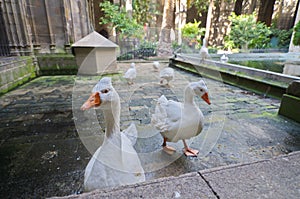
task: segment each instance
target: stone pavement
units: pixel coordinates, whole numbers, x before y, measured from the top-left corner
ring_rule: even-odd
[[[91,199],[102,198],[117,198],[121,199],[134,198],[195,198],[224,198],[229,199],[238,198],[249,199],[258,198],[295,199],[300,197],[300,152],[294,152],[287,155],[283,155],[273,158],[250,163],[236,164],[184,174],[178,177],[168,177],[134,185],[123,186],[116,188],[90,192],[79,195],[74,195],[65,197],[61,197],[65,199],[82,199],[87,198]]]
[[[210,189],[223,196],[221,190],[231,193],[230,188],[244,181],[244,174],[251,180],[251,174],[246,171],[250,162],[266,163],[261,167],[267,169],[266,164],[272,164],[276,160],[283,160],[280,155],[290,154],[292,160],[281,169],[282,176],[291,174],[295,175],[293,162],[297,156],[289,153],[300,150],[300,124],[282,117],[277,114],[280,103],[277,99],[268,98],[228,85],[208,79],[204,79],[208,85],[212,105],[208,106],[198,98],[195,98],[206,119],[205,127],[200,135],[190,140],[189,144],[201,152],[197,158],[187,158],[181,154],[182,142],[173,145],[178,149],[174,159],[169,162],[161,164],[161,159],[169,159],[161,151],[162,138],[159,133],[150,126],[150,119],[158,97],[163,93],[167,98],[181,101],[183,97],[183,89],[188,82],[198,80],[200,76],[176,69],[175,78],[170,88],[159,85],[158,73],[152,70],[152,63],[136,63],[138,75],[134,85],[127,85],[122,75],[112,75],[113,84],[121,98],[121,128],[125,129],[131,121],[136,123],[140,134],[138,141],[134,148],[141,154],[159,154],[160,159],[152,160],[150,156],[144,156],[142,160],[146,175],[147,181],[140,185],[132,185],[132,187],[140,187],[144,190],[146,195],[142,194],[144,198],[155,196],[154,194],[171,194],[175,197],[183,194],[182,190],[176,188],[186,186],[176,178],[171,176],[177,176],[185,182],[191,179],[200,184],[205,183],[204,195],[217,197]],[[100,79],[97,77],[53,76],[55,77],[41,77],[1,97],[0,118],[0,156],[1,160],[0,169],[0,198],[33,198],[59,196],[83,193],[83,176],[85,167],[91,157],[91,153],[99,146],[99,142],[86,148],[81,137],[84,130],[93,131],[91,138],[97,141],[99,135],[103,135],[103,131],[99,130],[103,126],[101,110],[95,112],[97,119],[98,126],[89,120],[88,113],[84,113],[79,110],[80,105],[87,99],[93,86]],[[223,172],[224,181],[216,182],[209,174],[213,168],[217,168],[212,174]],[[265,177],[270,185],[266,190],[277,190],[277,185],[271,183],[273,179],[278,179],[275,175],[273,177],[268,174],[269,178]],[[145,186],[154,185],[158,187],[152,194],[146,191]],[[198,181],[199,175],[203,179],[207,173],[207,180],[215,183],[209,187],[205,181]],[[130,65],[126,63],[119,63],[119,69],[125,71]],[[168,182],[173,183],[176,187],[172,193],[166,189],[172,186]],[[243,171],[235,175],[225,172],[233,170],[234,174],[240,167]],[[299,185],[299,178],[292,178],[291,184]],[[129,194],[132,189],[129,185],[123,194]],[[186,185],[190,190],[194,190],[192,185]],[[100,194],[113,192],[108,190]],[[230,183],[231,177],[235,184]],[[273,157],[275,160],[265,160]],[[231,169],[217,169],[227,167]],[[276,170],[274,166],[270,171]],[[242,166],[231,166],[237,164]],[[278,168],[285,164],[280,164]]]

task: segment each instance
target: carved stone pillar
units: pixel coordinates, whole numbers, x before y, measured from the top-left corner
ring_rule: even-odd
[[[45,0],[44,2],[46,14],[47,21],[49,34],[50,42],[49,47],[50,45],[50,52],[53,53],[55,52],[56,47],[55,40],[55,36],[53,32],[51,20],[50,14],[51,16],[51,10],[49,6],[49,3],[52,3],[48,1],[50,0]]]
[[[34,53],[39,53],[41,49],[41,46],[39,40],[37,31],[36,26],[34,14],[33,8],[34,9],[32,2],[31,1],[33,0],[26,0],[26,2],[28,9],[27,8],[28,14],[27,12],[28,18],[27,16],[29,25],[30,26],[32,43]]]

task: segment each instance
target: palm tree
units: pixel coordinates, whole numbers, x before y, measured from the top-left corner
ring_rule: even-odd
[[[213,16],[213,13],[212,13],[214,5],[214,1],[212,0],[211,0],[209,1],[209,5],[207,14],[206,25],[205,38],[207,42],[208,43],[209,43],[209,39],[210,33],[211,24]]]
[[[162,24],[159,39],[158,52],[158,56],[167,56],[171,55],[172,51],[171,46],[171,38],[170,36],[171,30],[174,26],[174,15],[175,1],[173,0],[165,0],[164,3],[164,7]]]

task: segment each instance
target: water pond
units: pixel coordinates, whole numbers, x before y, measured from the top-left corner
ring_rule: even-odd
[[[240,65],[249,67],[263,70],[270,71],[278,73],[283,73],[283,70],[285,61],[283,60],[230,60],[228,63]]]

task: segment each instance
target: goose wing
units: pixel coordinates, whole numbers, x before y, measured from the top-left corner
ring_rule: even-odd
[[[162,132],[169,131],[177,127],[180,121],[181,117],[182,104],[178,102],[172,101],[174,100],[168,100],[163,94],[158,100],[155,110],[155,112],[152,116],[152,117],[151,121],[154,126]]]
[[[162,70],[161,69],[160,76],[161,78],[172,77],[174,76],[174,70],[173,69],[168,67],[169,68],[166,68]]]
[[[130,79],[135,78],[136,78],[136,69],[134,68],[129,68],[124,75],[124,78],[132,78]]]
[[[122,134],[125,134],[130,141],[131,141],[131,142],[133,146],[136,142],[138,135],[138,134],[135,124],[132,122],[128,128],[122,131]]]

